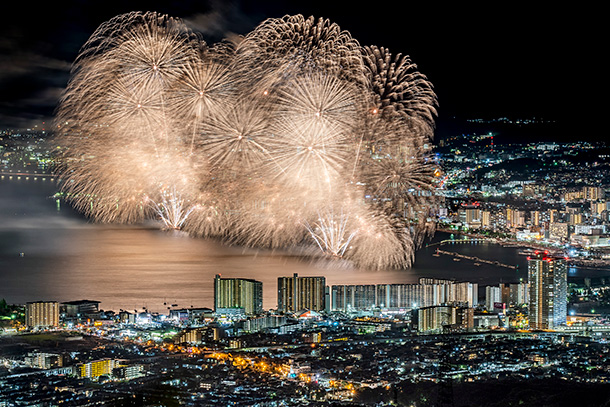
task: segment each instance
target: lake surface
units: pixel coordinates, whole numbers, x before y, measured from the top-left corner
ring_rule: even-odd
[[[145,307],[152,311],[166,312],[168,305],[177,304],[181,307],[213,307],[213,280],[216,273],[226,277],[253,278],[263,282],[263,308],[268,309],[277,307],[277,278],[295,273],[304,276],[325,276],[328,285],[349,284],[416,283],[420,277],[449,278],[478,283],[482,292],[485,285],[496,285],[500,282],[509,283],[527,279],[526,257],[518,254],[521,249],[504,247],[490,243],[451,244],[441,246],[443,250],[519,266],[515,269],[482,263],[478,266],[471,260],[454,261],[450,255],[433,256],[437,247],[424,247],[418,251],[414,268],[404,270],[365,271],[327,263],[307,261],[284,253],[228,247],[209,240],[191,238],[180,233],[161,231],[152,227],[99,225],[88,222],[64,203],[58,204],[52,197],[57,187],[49,180],[4,179],[0,179],[0,297],[11,303],[44,300],[70,301],[84,299],[101,301],[101,309],[139,310]],[[610,277],[610,270],[603,271],[571,268],[570,279]],[[450,234],[438,232],[428,243],[449,239]]]

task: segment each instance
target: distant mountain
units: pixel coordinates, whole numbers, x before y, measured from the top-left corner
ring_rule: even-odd
[[[595,134],[588,134],[581,130],[574,130],[571,126],[559,121],[547,121],[535,123],[529,118],[519,119],[513,119],[509,122],[490,119],[478,121],[474,119],[462,119],[454,117],[450,118],[438,118],[435,134],[435,141],[462,134],[485,134],[490,132],[494,133],[494,144],[501,144],[543,142],[550,142],[601,141],[595,138]]]

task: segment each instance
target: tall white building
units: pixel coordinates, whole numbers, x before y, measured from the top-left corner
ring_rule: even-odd
[[[247,315],[256,315],[262,313],[263,293],[262,282],[251,279],[235,278],[222,278],[221,275],[216,275],[214,282],[214,299],[215,311],[243,308],[243,313]]]
[[[366,285],[333,285],[330,290],[331,296],[331,309],[335,311],[362,311],[374,308],[389,309],[412,309],[447,304],[452,304],[469,307],[475,307],[478,302],[478,284],[467,282],[456,282],[449,280],[421,279],[420,284],[388,284]]]
[[[283,313],[290,312],[296,312],[304,310],[322,311],[326,309],[326,281],[325,277],[300,277],[295,272],[292,277],[278,277],[278,311]]]
[[[26,326],[30,328],[53,327],[59,327],[59,302],[53,301],[39,301],[37,302],[30,302],[26,303],[26,310],[25,320]]]
[[[494,311],[494,303],[498,303],[502,302],[501,299],[501,290],[499,286],[487,286],[485,292],[485,305],[487,310],[491,312]]]

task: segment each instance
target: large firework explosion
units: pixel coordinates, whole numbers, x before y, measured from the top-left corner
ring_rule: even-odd
[[[434,127],[436,97],[431,85],[408,57],[371,46],[363,47],[347,32],[327,20],[292,16],[267,20],[237,42],[210,45],[179,20],[155,13],[134,12],[118,16],[101,25],[84,45],[75,62],[72,75],[57,112],[57,136],[62,153],[59,174],[67,200],[93,220],[104,222],[138,222],[153,218],[160,219],[164,227],[250,247],[283,248],[314,247],[329,257],[347,259],[358,267],[374,269],[411,266],[415,249],[434,224],[429,213],[435,204],[434,185],[436,166],[428,153]]]

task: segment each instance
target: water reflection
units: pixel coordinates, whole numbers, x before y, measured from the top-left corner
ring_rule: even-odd
[[[526,257],[518,255],[518,249],[486,243],[451,245],[450,251],[484,259],[491,259],[520,267],[513,269],[486,264],[478,264],[465,258],[458,261],[447,255],[435,255],[436,246],[418,250],[414,268],[407,270],[363,271],[347,267],[329,267],[328,263],[318,261],[314,262],[280,252],[256,251],[224,246],[214,241],[194,239],[179,233],[161,231],[151,227],[98,225],[89,223],[63,204],[58,212],[52,184],[39,182],[0,181],[0,296],[13,303],[37,300],[53,300],[64,301],[88,299],[101,301],[100,308],[133,310],[145,307],[153,311],[164,312],[167,304],[213,307],[213,279],[215,274],[231,277],[255,278],[263,283],[265,309],[275,308],[277,299],[277,277],[297,274],[307,276],[324,275],[329,285],[344,284],[416,283],[420,277],[452,278],[475,282],[481,285],[516,282],[527,277]],[[583,277],[583,271],[570,268],[570,277]],[[448,234],[437,234],[431,242],[448,239]],[[590,271],[586,276],[599,275],[600,271]]]

